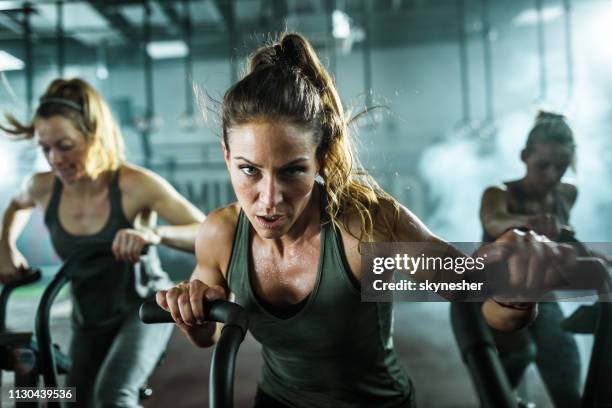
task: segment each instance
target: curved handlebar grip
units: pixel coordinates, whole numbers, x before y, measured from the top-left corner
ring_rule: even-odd
[[[22,273],[17,279],[10,281],[3,286],[8,289],[12,289],[39,281],[42,275],[40,269],[29,268],[21,269]]]
[[[235,303],[221,300],[217,300],[212,302],[205,302],[203,305],[204,312],[207,320],[223,323],[227,326],[235,326],[241,329],[244,338],[248,328],[248,319],[246,311],[242,307]],[[147,300],[141,306],[139,312],[140,319],[145,323],[173,323],[174,321],[169,313],[164,310],[153,300]]]

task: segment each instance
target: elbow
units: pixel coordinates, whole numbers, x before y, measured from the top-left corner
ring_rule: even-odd
[[[533,322],[537,316],[538,312],[537,304],[525,309],[516,309],[511,307],[503,306],[492,300],[488,300],[482,304],[482,312],[484,319],[490,327],[500,331],[509,332],[520,330]]]
[[[506,231],[500,228],[499,229],[499,224],[493,220],[491,220],[483,221],[485,220],[481,221],[484,232],[490,237],[494,239],[496,239],[500,236]]]

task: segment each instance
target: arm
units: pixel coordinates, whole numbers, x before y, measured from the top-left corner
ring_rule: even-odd
[[[124,196],[124,207],[126,214],[134,218],[134,228],[120,230],[115,237],[112,247],[117,259],[135,263],[139,260],[142,249],[145,245],[154,245],[163,244],[170,247],[188,252],[194,252],[197,233],[200,224],[205,218],[204,214],[182,196],[165,180],[154,173],[144,169],[127,165],[122,168],[119,183]],[[155,227],[158,213],[169,225]]]
[[[500,236],[505,232],[513,228],[528,228],[530,216],[516,214],[512,214],[508,211],[507,202],[507,190],[505,186],[488,187],[483,194],[481,202],[480,215],[481,222],[484,229],[490,236],[496,238]]]
[[[500,330],[509,331],[518,330],[533,321],[537,314],[537,307],[535,303],[518,304],[502,303],[489,299],[483,303],[482,311],[484,319],[490,326]],[[465,257],[463,253],[436,236],[415,216],[408,210],[402,206],[396,234],[399,242],[428,242],[433,244],[434,252],[425,254],[428,256]],[[421,275],[416,279],[434,279],[440,282],[458,282],[470,277],[444,269],[432,272],[428,275],[417,272],[414,276]],[[507,232],[501,240],[510,240],[515,239],[514,232]],[[438,293],[447,299],[452,300],[456,297],[454,293]],[[531,272],[540,272],[536,263],[528,265]],[[526,265],[518,265],[518,269],[528,269]],[[512,269],[510,273],[518,274],[520,272]],[[524,275],[527,271],[521,271]]]
[[[199,226],[205,218],[203,213],[181,195],[165,180],[152,172],[142,171],[139,183],[144,206],[149,210],[156,213],[170,225],[161,226],[154,228],[153,232],[159,239],[159,243],[173,248],[191,252],[195,250],[194,246]]]
[[[197,264],[189,282],[184,282],[166,291],[158,292],[156,298],[158,304],[163,308],[171,313],[177,325],[190,341],[198,347],[207,347],[212,345],[218,340],[222,327],[221,323],[204,322],[205,317],[202,308],[202,302],[220,299],[227,299],[229,291],[226,280],[226,270],[232,250],[233,237],[237,216],[231,206],[212,213],[204,222],[199,229],[196,244],[196,254]]]
[[[25,184],[17,195],[12,198],[2,217],[2,223],[0,227],[0,281],[5,282],[9,281],[18,276],[19,270],[28,266],[27,262],[16,246],[16,242],[26,225],[30,217],[32,210],[45,194],[49,192],[48,184],[49,185],[47,173],[33,175]]]

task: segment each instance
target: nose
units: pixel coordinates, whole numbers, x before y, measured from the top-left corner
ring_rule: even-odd
[[[559,173],[555,167],[556,166],[550,165],[549,165],[544,172],[544,174],[546,181],[552,183],[557,182],[560,177]]]
[[[273,213],[277,205],[282,202],[282,195],[281,188],[277,180],[273,177],[269,177],[262,180],[262,190],[260,193],[260,201],[264,206],[267,213]]]
[[[54,149],[51,149],[48,154],[48,160],[50,165],[55,168],[60,166],[63,163],[64,159],[63,161],[64,158],[62,153]]]

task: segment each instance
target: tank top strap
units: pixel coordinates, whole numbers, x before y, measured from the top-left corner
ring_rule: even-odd
[[[508,207],[511,212],[514,212],[519,214],[523,214],[527,212],[525,204],[526,198],[525,192],[518,183],[503,183],[506,185],[508,194]],[[512,208],[512,204],[516,204],[516,208]]]
[[[119,186],[119,181],[120,169],[118,169],[111,175],[111,180],[109,186],[109,198],[111,206],[111,216],[113,220],[119,220],[123,224],[131,225],[132,224],[128,219],[123,210],[122,199],[122,193]]]
[[[58,210],[59,202],[63,186],[61,182],[56,175],[54,178],[52,190],[50,199],[45,210],[44,219],[45,224],[48,226],[53,220],[57,216]]]
[[[555,214],[559,220],[562,225],[569,225],[570,211],[566,203],[561,196],[558,190],[554,190],[554,196]]]
[[[247,270],[248,272],[248,268],[241,268],[240,265],[248,265],[249,243],[249,236],[250,224],[243,210],[240,208],[237,225],[232,246],[232,250],[228,264],[227,279],[228,287],[232,288],[233,280],[240,284],[242,280],[249,277],[239,276],[240,271]]]

